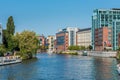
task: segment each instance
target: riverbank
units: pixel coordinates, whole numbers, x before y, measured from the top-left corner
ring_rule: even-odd
[[[90,56],[103,57],[112,57],[116,58],[117,56],[117,52],[115,51],[75,51],[77,50],[71,51],[70,50],[68,51],[57,52],[57,54],[68,54],[77,55],[86,56]]]
[[[116,58],[117,56],[117,52],[115,51],[87,51],[87,55],[90,56],[105,57],[112,57]]]
[[[78,55],[78,52],[76,51],[64,51],[57,53],[60,54],[67,54],[74,55]]]

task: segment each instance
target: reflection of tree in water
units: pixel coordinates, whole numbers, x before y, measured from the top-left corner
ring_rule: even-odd
[[[118,63],[116,63],[116,59],[112,58],[95,58],[95,65],[96,77],[95,75],[96,80],[118,80],[117,77],[118,75],[116,71],[116,66],[114,66]]]

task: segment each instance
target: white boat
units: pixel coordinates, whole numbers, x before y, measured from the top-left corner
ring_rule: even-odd
[[[20,63],[22,61],[19,56],[9,56],[5,57],[0,57],[0,66],[5,65],[11,64]]]
[[[120,75],[120,64],[117,65],[117,70]]]

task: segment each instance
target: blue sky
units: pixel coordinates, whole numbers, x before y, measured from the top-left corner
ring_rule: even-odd
[[[0,0],[0,23],[1,23],[3,28],[7,27],[6,26],[7,20],[9,16],[13,16],[16,28],[16,32],[20,32],[24,30],[32,30],[36,32],[38,34],[44,34],[45,36],[50,35],[55,35],[55,34],[58,30],[59,29],[64,28],[69,26],[70,27],[77,27],[82,28],[91,27],[91,18],[93,10],[99,8],[107,8],[105,9],[114,8],[120,8],[120,0]]]

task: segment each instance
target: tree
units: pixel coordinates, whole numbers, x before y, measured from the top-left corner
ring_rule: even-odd
[[[80,46],[80,50],[85,50],[86,49],[85,46]]]
[[[14,46],[13,46],[15,42],[14,42],[13,38],[15,31],[15,27],[14,23],[13,18],[11,15],[8,19],[7,24],[6,23],[7,29],[5,30],[3,30],[3,43],[5,47],[6,48],[10,51],[12,51]]]
[[[11,15],[8,19],[7,24],[7,30],[8,34],[14,35],[15,31],[15,27],[14,23],[13,18]]]
[[[5,55],[3,54],[7,51],[6,50],[4,46],[5,45],[0,45],[0,57],[3,56]]]
[[[7,43],[8,39],[7,40],[8,37],[7,30],[3,30],[3,46],[4,44],[5,48],[8,48],[8,41]]]
[[[19,50],[19,43],[17,37],[16,37],[12,35],[10,35],[8,42],[8,50],[13,52],[14,51]]]
[[[68,49],[71,50],[79,50],[79,46],[69,46]]]
[[[89,50],[92,50],[92,46],[90,45],[88,46]]]
[[[21,55],[23,59],[26,59],[31,58],[36,54],[38,47],[38,42],[39,44],[37,37],[36,37],[34,32],[30,31],[23,31],[22,33],[18,33],[17,32],[16,37],[18,41]]]

